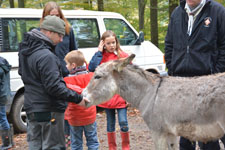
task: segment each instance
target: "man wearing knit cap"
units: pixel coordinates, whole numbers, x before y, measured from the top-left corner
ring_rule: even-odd
[[[62,42],[63,38],[63,37],[65,34],[65,22],[63,20],[56,16],[46,16],[44,19],[44,20],[40,26],[40,28],[45,34],[46,32],[44,31],[50,31],[56,34],[58,34],[58,39],[57,36],[53,36],[55,38],[52,38],[52,36],[50,36],[49,37],[52,41],[54,45],[59,44],[57,43]]]
[[[171,16],[165,41],[165,55],[166,65],[168,69],[168,74],[172,76],[192,77],[197,76],[208,75],[225,71],[225,9],[222,5],[218,3],[213,0],[181,0],[179,5],[173,12]],[[199,142],[200,150],[220,150],[220,148],[218,140],[210,141],[203,141],[204,143]],[[187,140],[186,137],[180,137],[180,150],[195,150],[195,142]],[[193,124],[183,116],[178,116],[183,122],[188,130]],[[210,126],[202,122],[201,118],[196,118],[196,120],[205,125],[206,129],[210,129]],[[186,112],[181,112],[188,116],[193,115]],[[186,106],[191,109],[195,109],[194,106]],[[221,141],[225,140],[223,137]],[[202,114],[203,117],[206,114]],[[204,132],[201,134],[204,135]]]
[[[46,16],[44,20],[40,26],[40,30],[34,29],[24,35],[24,40],[20,43],[19,54],[19,73],[23,81],[25,89],[24,98],[24,106],[27,116],[28,121],[27,124],[27,139],[29,147],[29,150],[48,150],[52,149],[57,150],[65,150],[64,127],[64,119],[65,103],[66,101],[73,102],[77,104],[83,105],[85,101],[87,102],[89,101],[82,96],[67,88],[64,81],[62,76],[60,62],[57,57],[54,53],[54,48],[56,44],[62,41],[65,34],[65,24],[63,20],[56,16]]]

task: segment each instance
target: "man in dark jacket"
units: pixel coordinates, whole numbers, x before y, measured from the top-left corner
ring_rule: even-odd
[[[165,40],[165,53],[166,65],[168,69],[168,74],[172,76],[192,77],[195,76],[207,75],[211,74],[225,71],[225,8],[218,3],[212,0],[184,0],[180,2],[180,5],[174,11],[171,16],[167,34]],[[188,140],[182,137],[181,136],[180,145],[180,150],[195,150],[195,143],[194,145]],[[213,150],[220,150],[219,146],[218,141],[213,142],[209,142],[206,144],[200,144],[202,149]]]
[[[24,84],[25,90],[24,99],[25,97],[24,107],[27,114],[28,122],[27,135],[27,139],[29,146],[29,150],[44,149],[48,149],[61,150],[65,149],[64,126],[64,121],[65,101],[73,102],[77,104],[81,102],[88,101],[80,95],[66,87],[61,71],[60,61],[54,53],[54,46],[58,43],[62,41],[65,34],[65,24],[63,20],[56,16],[46,16],[40,26],[41,31],[34,29],[24,35],[24,41],[20,43],[19,56],[19,73],[21,76]]]

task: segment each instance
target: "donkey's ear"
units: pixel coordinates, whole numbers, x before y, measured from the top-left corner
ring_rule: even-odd
[[[125,58],[123,58],[119,59],[118,63],[115,64],[115,68],[118,72],[122,71],[124,67],[126,67],[129,63],[130,65],[135,56],[135,54],[131,54],[129,57]]]

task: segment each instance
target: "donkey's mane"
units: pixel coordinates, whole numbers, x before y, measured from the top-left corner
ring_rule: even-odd
[[[144,70],[138,66],[133,64],[129,64],[128,66],[127,64],[127,69],[133,72],[135,72],[141,76],[148,81],[151,81],[153,84],[154,82],[159,76],[158,74],[153,74],[155,73],[149,72]]]

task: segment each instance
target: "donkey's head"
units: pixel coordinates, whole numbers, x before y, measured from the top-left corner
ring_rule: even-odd
[[[84,90],[82,94],[84,94],[82,95],[91,101],[88,103],[86,103],[87,108],[88,107],[92,105],[97,105],[102,103],[108,100],[118,93],[118,87],[117,80],[118,82],[118,77],[116,74],[120,73],[123,69],[125,67],[129,64],[130,64],[133,59],[136,56],[133,54],[126,58],[122,58],[118,60],[111,61],[102,64],[96,68],[94,75],[88,85]]]

